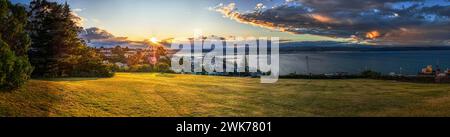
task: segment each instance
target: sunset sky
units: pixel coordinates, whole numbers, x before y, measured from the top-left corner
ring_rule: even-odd
[[[311,40],[315,41],[330,40],[342,40],[367,41],[383,43],[434,43],[449,44],[450,35],[449,28],[450,0],[427,0],[423,1],[409,0],[67,0],[75,13],[83,19],[83,28],[98,27],[118,37],[127,37],[131,40],[138,41],[155,37],[160,39],[172,37],[191,37],[195,34],[226,36],[269,36],[298,41]],[[12,0],[13,2],[27,3],[31,0]],[[65,0],[58,0],[59,3]]]

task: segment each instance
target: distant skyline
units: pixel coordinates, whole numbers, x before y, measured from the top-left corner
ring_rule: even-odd
[[[429,0],[423,1],[409,0],[280,0],[48,0],[62,3],[67,1],[75,13],[82,18],[83,28],[97,27],[110,33],[117,37],[126,37],[130,40],[138,41],[155,38],[159,39],[179,37],[191,37],[196,34],[225,36],[253,36],[257,37],[262,36],[279,37],[284,40],[303,41],[343,41],[388,44],[424,44],[428,43],[450,45],[450,20],[448,10],[450,6],[450,0]],[[15,3],[29,3],[31,0],[11,0]]]

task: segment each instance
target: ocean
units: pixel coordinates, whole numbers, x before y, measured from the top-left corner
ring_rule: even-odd
[[[316,51],[302,51],[286,53],[280,55],[280,75],[286,75],[294,73],[297,74],[321,74],[341,72],[345,72],[351,74],[356,74],[366,70],[371,70],[387,74],[393,73],[407,75],[415,75],[428,65],[432,65],[435,70],[437,66],[443,70],[450,68],[450,50],[414,50],[412,51]]]

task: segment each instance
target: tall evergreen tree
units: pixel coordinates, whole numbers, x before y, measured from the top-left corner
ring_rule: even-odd
[[[56,63],[56,53],[53,41],[53,36],[55,35],[55,31],[53,31],[53,26],[52,22],[54,22],[55,18],[50,16],[52,8],[53,10],[56,4],[52,4],[45,1],[38,0],[36,1],[32,1],[30,4],[31,11],[30,12],[29,33],[32,40],[32,48],[30,52],[30,60],[35,68],[33,75],[42,76],[46,75],[47,76],[51,75],[51,66],[54,66]]]
[[[7,0],[0,0],[0,89],[11,89],[16,88],[23,84],[27,80],[28,80],[32,71],[31,65],[28,61],[27,51],[28,51],[30,44],[30,39],[25,31],[25,27],[27,23],[27,19],[28,17],[24,7],[17,5],[13,5]]]
[[[45,0],[33,0],[30,4],[31,11],[30,12],[30,22],[29,29],[32,42],[32,49],[30,53],[31,62],[35,67],[34,75],[41,77],[79,76],[98,76],[99,69],[108,69],[101,64],[102,59],[94,52],[92,48],[87,47],[84,41],[78,37],[78,33],[83,29],[78,26],[76,20],[80,20],[72,13],[68,4],[59,4],[55,2],[49,2]],[[88,70],[82,67],[93,67]],[[101,70],[101,72],[107,72],[107,70]],[[88,64],[91,66],[86,66]]]

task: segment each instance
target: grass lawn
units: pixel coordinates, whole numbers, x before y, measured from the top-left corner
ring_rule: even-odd
[[[450,84],[422,84],[375,80],[358,79],[352,80],[298,80],[282,79],[276,84],[260,84],[259,79],[224,77],[161,74],[139,73],[117,73],[114,78],[95,79],[81,78],[48,79],[44,80],[32,80],[19,90],[10,92],[0,92],[0,116],[37,116],[41,117],[78,116],[99,116],[103,117],[116,116],[141,116],[148,117],[161,116],[165,117],[180,116],[305,116],[450,116]]]

